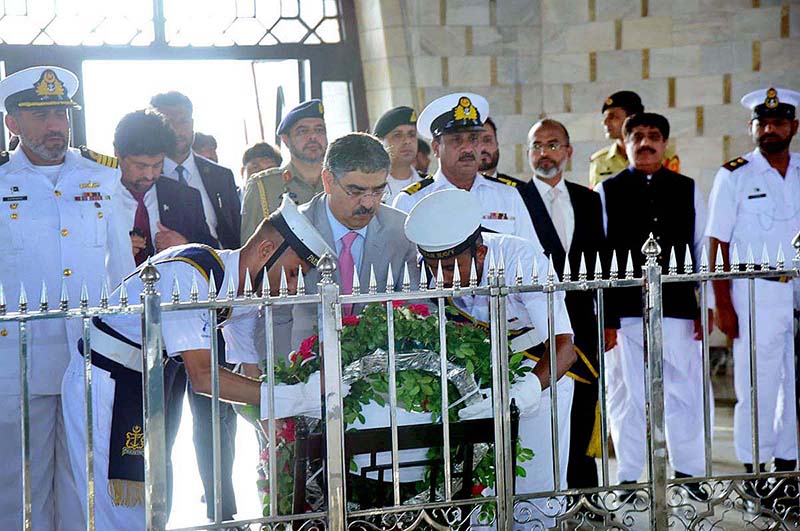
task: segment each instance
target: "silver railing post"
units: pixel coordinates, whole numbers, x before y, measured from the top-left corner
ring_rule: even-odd
[[[335,260],[327,252],[319,259],[318,268],[321,273],[321,281],[319,285],[319,291],[321,298],[320,309],[321,327],[320,334],[322,341],[323,363],[322,367],[323,379],[325,436],[326,440],[326,463],[328,506],[328,530],[333,531],[345,531],[346,527],[345,483],[344,434],[343,401],[341,390],[342,373],[339,334],[341,327],[341,306],[338,300],[339,294],[339,286],[333,282],[333,274],[336,268]]]
[[[167,483],[166,466],[165,412],[161,330],[162,319],[160,294],[155,287],[161,275],[150,262],[138,274],[143,284],[142,298],[143,310],[142,324],[143,376],[143,410],[145,445],[144,453],[145,473],[145,487],[146,529],[150,531],[164,531],[167,519],[166,504]]]
[[[652,233],[641,249],[646,259],[643,269],[645,299],[644,320],[646,341],[644,350],[645,366],[648,375],[649,387],[646,391],[648,398],[646,405],[646,415],[650,436],[648,463],[649,479],[651,492],[650,511],[650,528],[654,530],[664,530],[668,529],[667,486],[667,461],[664,416],[663,355],[663,335],[662,330],[663,308],[661,269],[658,259],[661,250]]]
[[[487,278],[490,290],[490,336],[492,356],[493,400],[495,443],[495,486],[497,498],[496,517],[498,530],[510,530],[514,528],[513,511],[515,477],[512,468],[512,454],[510,426],[510,415],[508,347],[508,339],[505,325],[506,321],[505,295],[502,288],[506,285],[502,268],[496,272],[491,265]]]

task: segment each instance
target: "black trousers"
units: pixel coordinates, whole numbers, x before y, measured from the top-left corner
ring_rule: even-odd
[[[198,468],[204,489],[208,518],[214,518],[213,439],[211,409],[211,399],[193,392],[188,381],[184,365],[170,359],[165,367],[165,402],[167,406],[166,416],[168,493],[167,498],[168,513],[171,509],[173,485],[171,455],[172,449],[181,421],[184,392],[188,391],[188,396],[193,418],[193,440]],[[237,511],[232,481],[232,470],[235,453],[236,415],[232,405],[220,401],[222,513],[223,520],[231,519]]]
[[[597,465],[594,458],[585,454],[590,442],[595,422],[595,414],[598,397],[598,383],[595,379],[591,384],[576,382],[574,388],[573,402],[571,411],[570,444],[567,480],[569,488],[590,488],[599,486]]]

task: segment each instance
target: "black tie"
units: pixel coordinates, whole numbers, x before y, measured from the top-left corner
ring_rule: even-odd
[[[184,174],[186,170],[182,165],[177,165],[176,170],[178,174],[178,180],[180,183],[188,185],[187,180]]]

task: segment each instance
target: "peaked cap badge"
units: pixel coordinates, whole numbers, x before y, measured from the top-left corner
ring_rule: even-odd
[[[51,96],[65,96],[65,89],[63,83],[58,78],[53,70],[47,69],[42,74],[39,79],[34,85],[36,95],[44,97]]]
[[[764,103],[765,106],[769,109],[773,109],[777,107],[780,103],[776,89],[772,88],[769,88],[766,93],[766,97]]]
[[[478,120],[478,113],[476,108],[468,97],[465,96],[460,98],[457,106],[453,110],[455,120]]]

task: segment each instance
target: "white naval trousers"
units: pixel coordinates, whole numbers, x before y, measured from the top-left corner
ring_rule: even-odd
[[[685,319],[663,318],[664,393],[665,397],[664,414],[667,446],[670,462],[674,470],[691,475],[701,475],[704,471],[704,448],[702,356],[701,342],[694,340],[693,322]],[[647,458],[643,338],[642,318],[623,318],[618,333],[618,345],[612,354],[615,359],[607,374],[609,392],[618,393],[608,410],[610,418],[609,424],[618,462],[618,481],[638,481],[643,474]]]
[[[92,400],[95,490],[95,515],[96,531],[145,531],[145,505],[131,507],[115,506],[109,493],[108,473],[109,459],[109,444],[115,387],[115,382],[107,371],[92,366]],[[83,365],[82,357],[73,356],[66,371],[62,385],[62,396],[64,419],[68,435],[67,440],[71,465],[79,493],[85,493],[87,483],[86,468],[86,431]],[[81,502],[77,505],[83,513],[81,517],[85,523],[86,515],[85,495],[81,495]]]
[[[65,430],[59,395],[32,395],[30,399],[30,479],[32,531],[79,531],[86,528],[82,523],[78,495],[73,478],[67,451]],[[20,419],[21,415],[20,395],[0,395],[0,402],[0,453],[3,463],[0,469],[0,530],[23,529],[22,456]]]
[[[793,319],[793,285],[756,279],[756,364],[758,395],[759,460],[764,464],[774,457],[790,460],[796,460],[796,424]],[[734,440],[737,458],[743,463],[753,463],[751,417],[751,394],[748,301],[748,281],[735,281],[732,292],[734,308],[737,314],[739,327],[739,337],[733,342],[734,364],[734,380],[737,402],[734,412]]]

